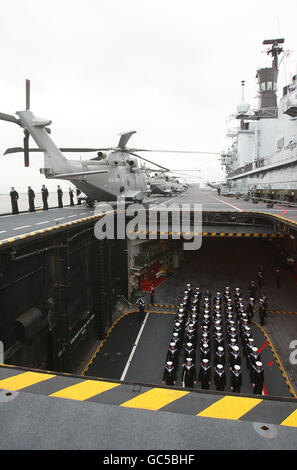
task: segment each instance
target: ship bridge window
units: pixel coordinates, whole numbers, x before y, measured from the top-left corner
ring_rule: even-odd
[[[265,91],[266,89],[266,83],[264,82],[263,81],[260,85],[261,91]]]
[[[268,81],[267,84],[267,90],[272,90],[272,81]]]
[[[277,91],[277,84],[275,81],[273,84],[273,90],[276,91]]]

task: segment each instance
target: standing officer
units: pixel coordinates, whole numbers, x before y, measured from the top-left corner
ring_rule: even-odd
[[[229,362],[230,370],[232,370],[233,369],[235,365],[240,365],[241,363],[241,358],[239,348],[236,344],[235,346],[233,346],[229,353]]]
[[[195,366],[193,363],[192,358],[187,358],[186,361],[183,366],[182,373],[182,383],[184,388],[193,388],[194,384],[198,383],[197,382],[197,375]]]
[[[152,305],[154,304],[155,288],[153,284],[152,284],[150,288],[150,304]]]
[[[203,359],[201,363],[201,365],[199,373],[198,380],[201,384],[201,388],[204,389],[209,389],[209,387],[211,379],[211,370],[210,366],[209,361],[208,359]]]
[[[222,364],[217,364],[216,368],[215,366],[214,377],[214,382],[217,391],[224,391],[226,384],[226,375]]]
[[[251,280],[249,285],[250,297],[255,299],[256,298],[256,294],[257,288],[255,281]]]
[[[240,391],[242,383],[242,377],[241,368],[239,365],[235,365],[233,369],[231,371],[230,381],[231,383],[231,388],[232,392],[236,393],[240,393]]]
[[[73,191],[71,187],[69,189],[70,205],[70,206],[74,206],[74,200]]]
[[[57,189],[58,201],[58,206],[59,208],[63,208],[63,204],[62,200],[63,192],[60,186],[61,185],[57,185]]]
[[[258,287],[261,292],[263,284],[264,281],[263,274],[260,270],[257,274],[256,278],[257,278]]]
[[[34,212],[35,210],[35,203],[34,205],[35,194],[34,192],[30,186],[28,186],[28,194],[29,206],[29,210],[30,212]]]
[[[176,369],[174,366],[172,361],[167,361],[165,367],[163,375],[163,383],[166,383],[166,385],[175,385],[176,383]]]
[[[48,210],[48,203],[47,201],[49,193],[48,190],[45,185],[42,185],[41,191],[43,204],[43,210]]]
[[[145,304],[144,295],[142,295],[137,301],[137,302],[139,305],[139,322],[142,322],[144,320],[145,308]]]
[[[262,362],[258,361],[257,360],[255,364],[253,367],[252,378],[253,394],[261,395],[262,393],[263,386],[264,380],[264,370],[262,364]]]
[[[18,203],[19,195],[17,191],[16,191],[14,187],[11,187],[10,195],[11,201],[12,210],[12,214],[19,214]]]
[[[80,200],[79,196],[81,193],[81,192],[78,188],[76,189],[77,203],[79,205],[81,205],[81,198]]]
[[[264,300],[262,299],[260,299],[259,311],[260,325],[262,326],[264,325],[265,311]]]

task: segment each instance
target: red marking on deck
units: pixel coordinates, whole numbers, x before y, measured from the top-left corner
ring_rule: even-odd
[[[267,346],[268,342],[267,340],[258,350],[258,354],[259,353]]]
[[[276,215],[280,216],[283,215],[287,213],[287,209],[283,208],[285,207],[279,206],[275,206],[283,210],[283,212],[279,214]]]
[[[268,394],[267,389],[264,383],[263,384],[263,392],[266,397]]]
[[[273,365],[274,363],[274,361],[270,361],[267,365],[269,367]]]

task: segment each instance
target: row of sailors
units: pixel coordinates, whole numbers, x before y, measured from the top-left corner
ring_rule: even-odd
[[[208,390],[212,379],[211,367],[208,359],[203,359],[201,362],[200,368],[198,376],[193,359],[189,357],[184,362],[182,372],[182,384],[184,388],[193,388],[197,381],[201,383],[201,388]],[[253,371],[253,393],[259,395],[263,394],[262,393],[264,378],[264,373],[263,366],[261,361],[256,361]],[[235,364],[230,370],[230,387],[232,392],[236,393],[240,393],[242,382],[242,378],[241,365]],[[224,391],[227,383],[226,377],[226,373],[222,364],[217,364],[214,369],[213,380],[217,391]],[[167,361],[163,376],[163,383],[170,385],[175,385],[177,378],[177,371],[172,361]]]

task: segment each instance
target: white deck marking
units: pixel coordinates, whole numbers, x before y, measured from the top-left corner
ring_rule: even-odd
[[[149,312],[147,312],[146,316],[140,329],[134,345],[131,352],[125,367],[123,371],[122,375],[120,379],[122,381],[124,380],[130,365],[135,352],[137,346],[141,336],[146,322],[149,314]]]

